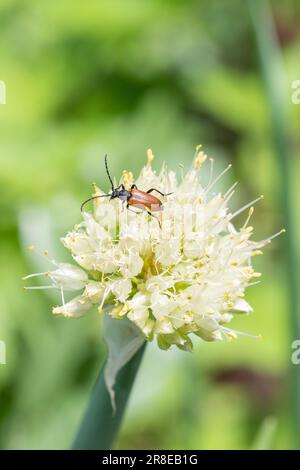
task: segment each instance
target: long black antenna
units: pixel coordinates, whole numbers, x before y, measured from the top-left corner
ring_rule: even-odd
[[[107,153],[105,156],[105,166],[107,174],[111,184],[112,190],[114,190],[114,187],[113,182],[108,169],[107,158]]]
[[[108,197],[112,195],[110,194],[106,194],[104,195],[100,195],[92,197],[86,200],[81,204],[81,209],[80,207],[81,212],[82,212],[85,205],[87,203],[95,199],[97,199],[103,197]]]
[[[89,198],[82,203],[81,208],[81,212],[82,212],[85,205],[86,204],[91,201],[98,198],[106,197],[110,197],[113,195],[109,193],[108,194],[100,195]],[[105,156],[105,166],[108,177],[111,184],[112,190],[113,191],[114,191],[114,187],[112,179],[108,169],[107,158],[107,153]]]

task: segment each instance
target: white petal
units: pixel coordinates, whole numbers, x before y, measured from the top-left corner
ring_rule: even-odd
[[[121,279],[116,281],[112,284],[111,289],[114,294],[119,301],[123,303],[127,300],[128,296],[130,293],[132,288],[132,284],[130,280],[128,279]]]
[[[64,290],[78,290],[83,289],[88,280],[88,274],[80,268],[76,266],[66,263],[57,263],[58,269],[54,271],[49,272],[49,277],[56,283],[64,288]]]
[[[92,304],[88,298],[83,295],[76,297],[64,305],[57,307],[53,308],[53,315],[59,315],[72,318],[77,318],[86,315],[92,306]]]
[[[156,292],[151,295],[151,307],[153,314],[157,320],[158,319],[159,319],[166,316],[173,311],[176,307],[176,301],[166,295]]]
[[[84,297],[85,296],[89,299],[91,303],[95,304],[96,303],[101,303],[103,298],[104,293],[106,289],[106,285],[104,283],[97,281],[89,281],[86,285],[84,293]]]
[[[242,298],[238,298],[235,303],[233,309],[234,310],[241,312],[248,313],[253,312],[253,308],[243,299]]]

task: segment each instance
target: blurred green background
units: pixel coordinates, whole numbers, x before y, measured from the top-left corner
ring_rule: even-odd
[[[36,255],[25,250],[30,243],[42,250],[46,248],[54,258],[69,261],[70,257],[58,240],[80,220],[80,203],[92,193],[90,183],[95,180],[106,191],[109,186],[103,168],[103,154],[109,153],[111,171],[117,178],[125,167],[136,175],[145,161],[146,148],[151,147],[155,155],[154,168],[159,169],[164,160],[175,170],[180,163],[190,164],[196,144],[202,143],[207,154],[215,159],[216,170],[223,169],[230,161],[234,166],[218,186],[225,190],[237,179],[240,185],[231,206],[234,210],[262,193],[266,197],[256,208],[253,219],[256,239],[262,239],[281,229],[284,223],[280,199],[282,183],[272,141],[270,112],[256,50],[252,25],[246,2],[239,0],[218,1],[214,0],[87,0],[83,3],[69,0],[2,0],[0,6],[0,79],[6,82],[7,104],[0,106],[0,238],[0,339],[6,342],[7,365],[0,365],[0,449],[57,449],[69,447],[105,354],[105,348],[101,333],[101,319],[95,311],[79,321],[53,318],[50,307],[59,301],[50,291],[24,292],[21,278],[28,273],[47,269],[45,262]],[[246,449],[256,447],[295,448],[297,439],[292,423],[294,411],[291,402],[291,341],[297,338],[292,330],[283,236],[272,243],[254,265],[263,274],[262,283],[248,290],[247,296],[256,311],[233,322],[235,328],[264,336],[261,342],[243,337],[229,343],[201,343],[196,340],[194,355],[178,351],[160,352],[154,343],[149,346],[139,373],[116,446],[120,449]],[[298,1],[286,0],[270,3],[282,53],[289,120],[290,167],[293,178],[292,195],[295,239],[299,234],[300,187],[299,134],[300,105],[291,104],[291,82],[300,78],[300,5]],[[204,184],[208,169],[203,169]]]

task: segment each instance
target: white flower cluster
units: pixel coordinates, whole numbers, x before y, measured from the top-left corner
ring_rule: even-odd
[[[160,224],[146,212],[138,214],[122,209],[121,201],[104,198],[94,199],[93,213],[83,212],[83,221],[62,239],[64,246],[70,250],[73,258],[80,267],[63,263],[55,263],[56,269],[46,274],[51,281],[50,288],[60,288],[62,295],[62,305],[53,309],[54,314],[72,318],[84,315],[96,304],[100,313],[104,312],[119,320],[126,316],[139,327],[146,339],[156,338],[160,348],[167,349],[174,344],[184,350],[192,350],[191,332],[205,340],[210,341],[236,337],[237,332],[227,326],[236,312],[250,313],[252,309],[244,298],[244,291],[259,275],[251,266],[252,257],[261,253],[260,249],[274,237],[258,242],[251,240],[253,228],[248,225],[253,210],[252,206],[259,198],[232,214],[228,209],[228,203],[234,192],[234,184],[224,196],[219,193],[210,196],[213,187],[229,167],[213,181],[212,173],[205,188],[200,184],[198,174],[206,155],[198,148],[191,168],[177,183],[176,174],[164,167],[158,175],[151,169],[152,151],[148,150],[148,162],[135,182],[138,188],[145,191],[152,187],[172,195],[161,198],[165,210],[158,213]],[[247,220],[239,230],[231,222],[236,215],[249,208]],[[133,182],[132,174],[124,171],[121,181],[128,189]],[[64,302],[64,291],[82,291],[79,295],[68,302]],[[95,186],[95,195],[104,194]]]

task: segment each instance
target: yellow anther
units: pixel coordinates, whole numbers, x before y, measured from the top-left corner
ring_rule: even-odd
[[[154,157],[153,153],[151,149],[147,149],[147,165],[150,166],[151,166],[152,160],[153,162]]]
[[[252,252],[251,256],[256,256],[261,255],[264,253],[260,250],[256,250]]]
[[[26,248],[30,251],[33,251],[35,249],[34,245],[31,245]]]
[[[245,274],[252,275],[254,274],[254,271],[252,267],[248,267],[244,268],[244,270]]]
[[[207,156],[203,151],[199,151],[196,156],[193,163],[194,169],[199,170],[201,166],[207,158]]]
[[[103,194],[103,193],[100,189],[96,184],[97,183],[92,183],[93,191],[93,197],[98,196]],[[99,203],[100,201],[100,199],[98,199],[93,202],[95,203]]]
[[[125,305],[119,305],[111,310],[111,316],[118,319],[124,317],[130,310],[130,308],[128,304],[123,304]]]
[[[229,331],[227,334],[229,340],[237,339],[237,334],[233,331]]]
[[[127,304],[128,303],[124,304],[119,313],[119,316],[123,316],[127,314],[130,309],[129,305]]]
[[[193,318],[192,314],[188,313],[187,313],[183,315],[183,321],[187,323],[190,323],[193,319]]]
[[[122,176],[122,180],[125,186],[129,186],[133,181],[133,176],[132,172],[125,170],[123,170]]]

